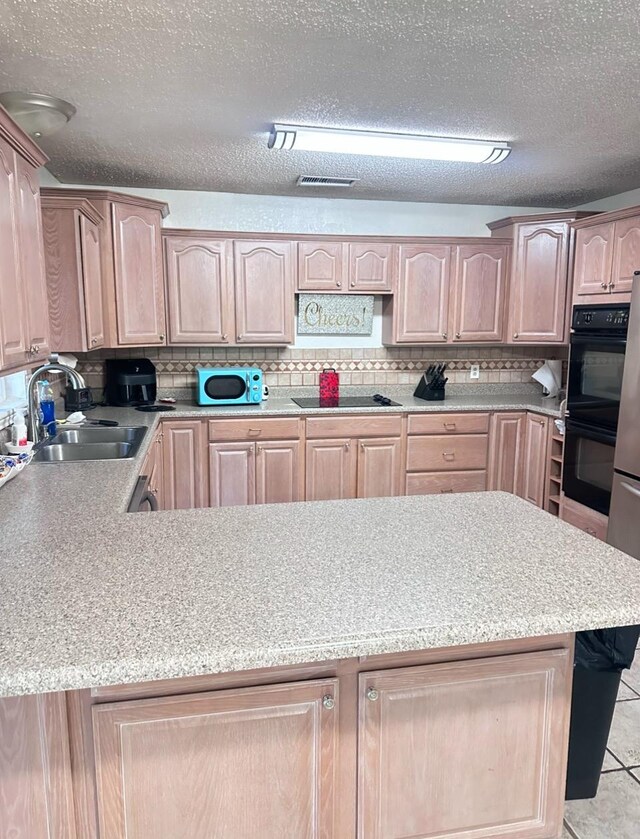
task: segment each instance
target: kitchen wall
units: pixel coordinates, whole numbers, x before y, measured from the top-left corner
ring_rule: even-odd
[[[198,191],[143,189],[119,187],[102,187],[165,201],[169,204],[170,213],[163,226],[173,227],[265,232],[346,234],[484,236],[490,234],[485,223],[510,215],[549,211],[553,208],[444,204],[305,197],[238,194]],[[85,185],[60,184],[47,170],[42,170],[41,185],[80,188],[92,188]]]
[[[640,205],[640,189],[636,189],[611,196],[579,206],[572,209],[601,211],[606,212],[621,209],[628,207]]]
[[[117,357],[148,357],[156,364],[159,388],[185,388],[195,385],[195,365],[216,366],[240,366],[255,365],[263,368],[268,386],[290,386],[317,385],[319,372],[327,366],[339,369],[342,385],[376,385],[417,384],[418,377],[431,362],[447,362],[450,382],[483,385],[495,383],[532,383],[531,374],[548,358],[566,359],[566,350],[562,348],[502,347],[361,348],[351,349],[318,348],[314,349],[286,348],[268,349],[243,347],[225,349],[203,348],[139,348],[135,350],[105,350],[79,356],[78,370],[84,375],[89,385],[99,390],[104,386],[103,359]],[[480,365],[480,379],[469,379],[470,366],[474,364]]]

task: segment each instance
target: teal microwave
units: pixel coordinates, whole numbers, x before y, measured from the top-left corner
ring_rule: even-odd
[[[261,369],[252,367],[242,368],[219,368],[198,366],[196,370],[197,374],[197,403],[204,406],[221,405],[253,404],[260,403],[263,397],[263,374]]]

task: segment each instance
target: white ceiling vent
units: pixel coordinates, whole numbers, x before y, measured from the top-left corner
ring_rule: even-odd
[[[302,187],[331,187],[350,188],[360,179],[354,178],[316,176],[307,176],[299,176],[297,180],[297,186]]]

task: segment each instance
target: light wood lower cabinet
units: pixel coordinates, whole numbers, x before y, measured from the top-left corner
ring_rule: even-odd
[[[560,505],[560,518],[589,534],[603,541],[607,540],[608,520],[608,516],[590,508],[562,495]]]
[[[489,489],[509,492],[517,495],[521,495],[522,469],[526,430],[526,412],[507,412],[494,414],[491,419],[489,461]]]
[[[522,460],[522,481],[520,494],[524,499],[537,506],[543,508],[545,500],[546,477],[548,465],[547,459],[548,437],[548,418],[533,414],[527,414],[524,453]]]
[[[301,474],[300,457],[300,443],[296,440],[284,441],[209,443],[209,506],[214,507],[290,502],[301,500],[300,478]]]
[[[360,674],[358,793],[358,839],[446,839],[526,839],[559,837],[562,823],[568,702],[570,694],[572,661],[567,649],[502,657]]]
[[[323,680],[109,704],[93,708],[96,757],[100,839],[232,839],[281,839],[288,836],[298,839],[340,839],[334,829],[336,801],[337,679]]]
[[[163,422],[163,465],[164,489],[163,493],[164,509],[191,509],[207,506],[208,499],[205,451],[205,429],[203,421],[177,420]]]
[[[164,467],[163,446],[162,448],[164,434],[162,424],[153,439],[141,470],[141,475],[146,475],[148,479],[148,491],[156,500],[159,510],[164,509]]]
[[[401,438],[341,438],[331,439],[308,440],[306,452],[306,500],[311,501],[353,498],[389,497],[402,494],[401,487],[402,464],[401,459],[402,443]]]

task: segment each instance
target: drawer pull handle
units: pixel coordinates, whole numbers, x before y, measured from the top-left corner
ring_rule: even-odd
[[[455,460],[455,453],[453,452],[443,452],[443,458],[448,461],[452,461]]]
[[[453,493],[453,488],[450,488],[446,489],[441,489],[440,492],[443,493]]]
[[[332,710],[335,706],[335,702],[334,698],[330,695],[325,695],[322,701],[323,707],[328,710]]]
[[[375,701],[379,698],[379,694],[378,690],[373,687],[369,687],[367,691],[367,698],[371,701]]]
[[[457,426],[455,422],[444,422],[444,427],[448,430],[455,430]]]
[[[248,432],[249,435],[254,436],[258,436],[262,433],[261,429],[256,429],[250,428]]]

